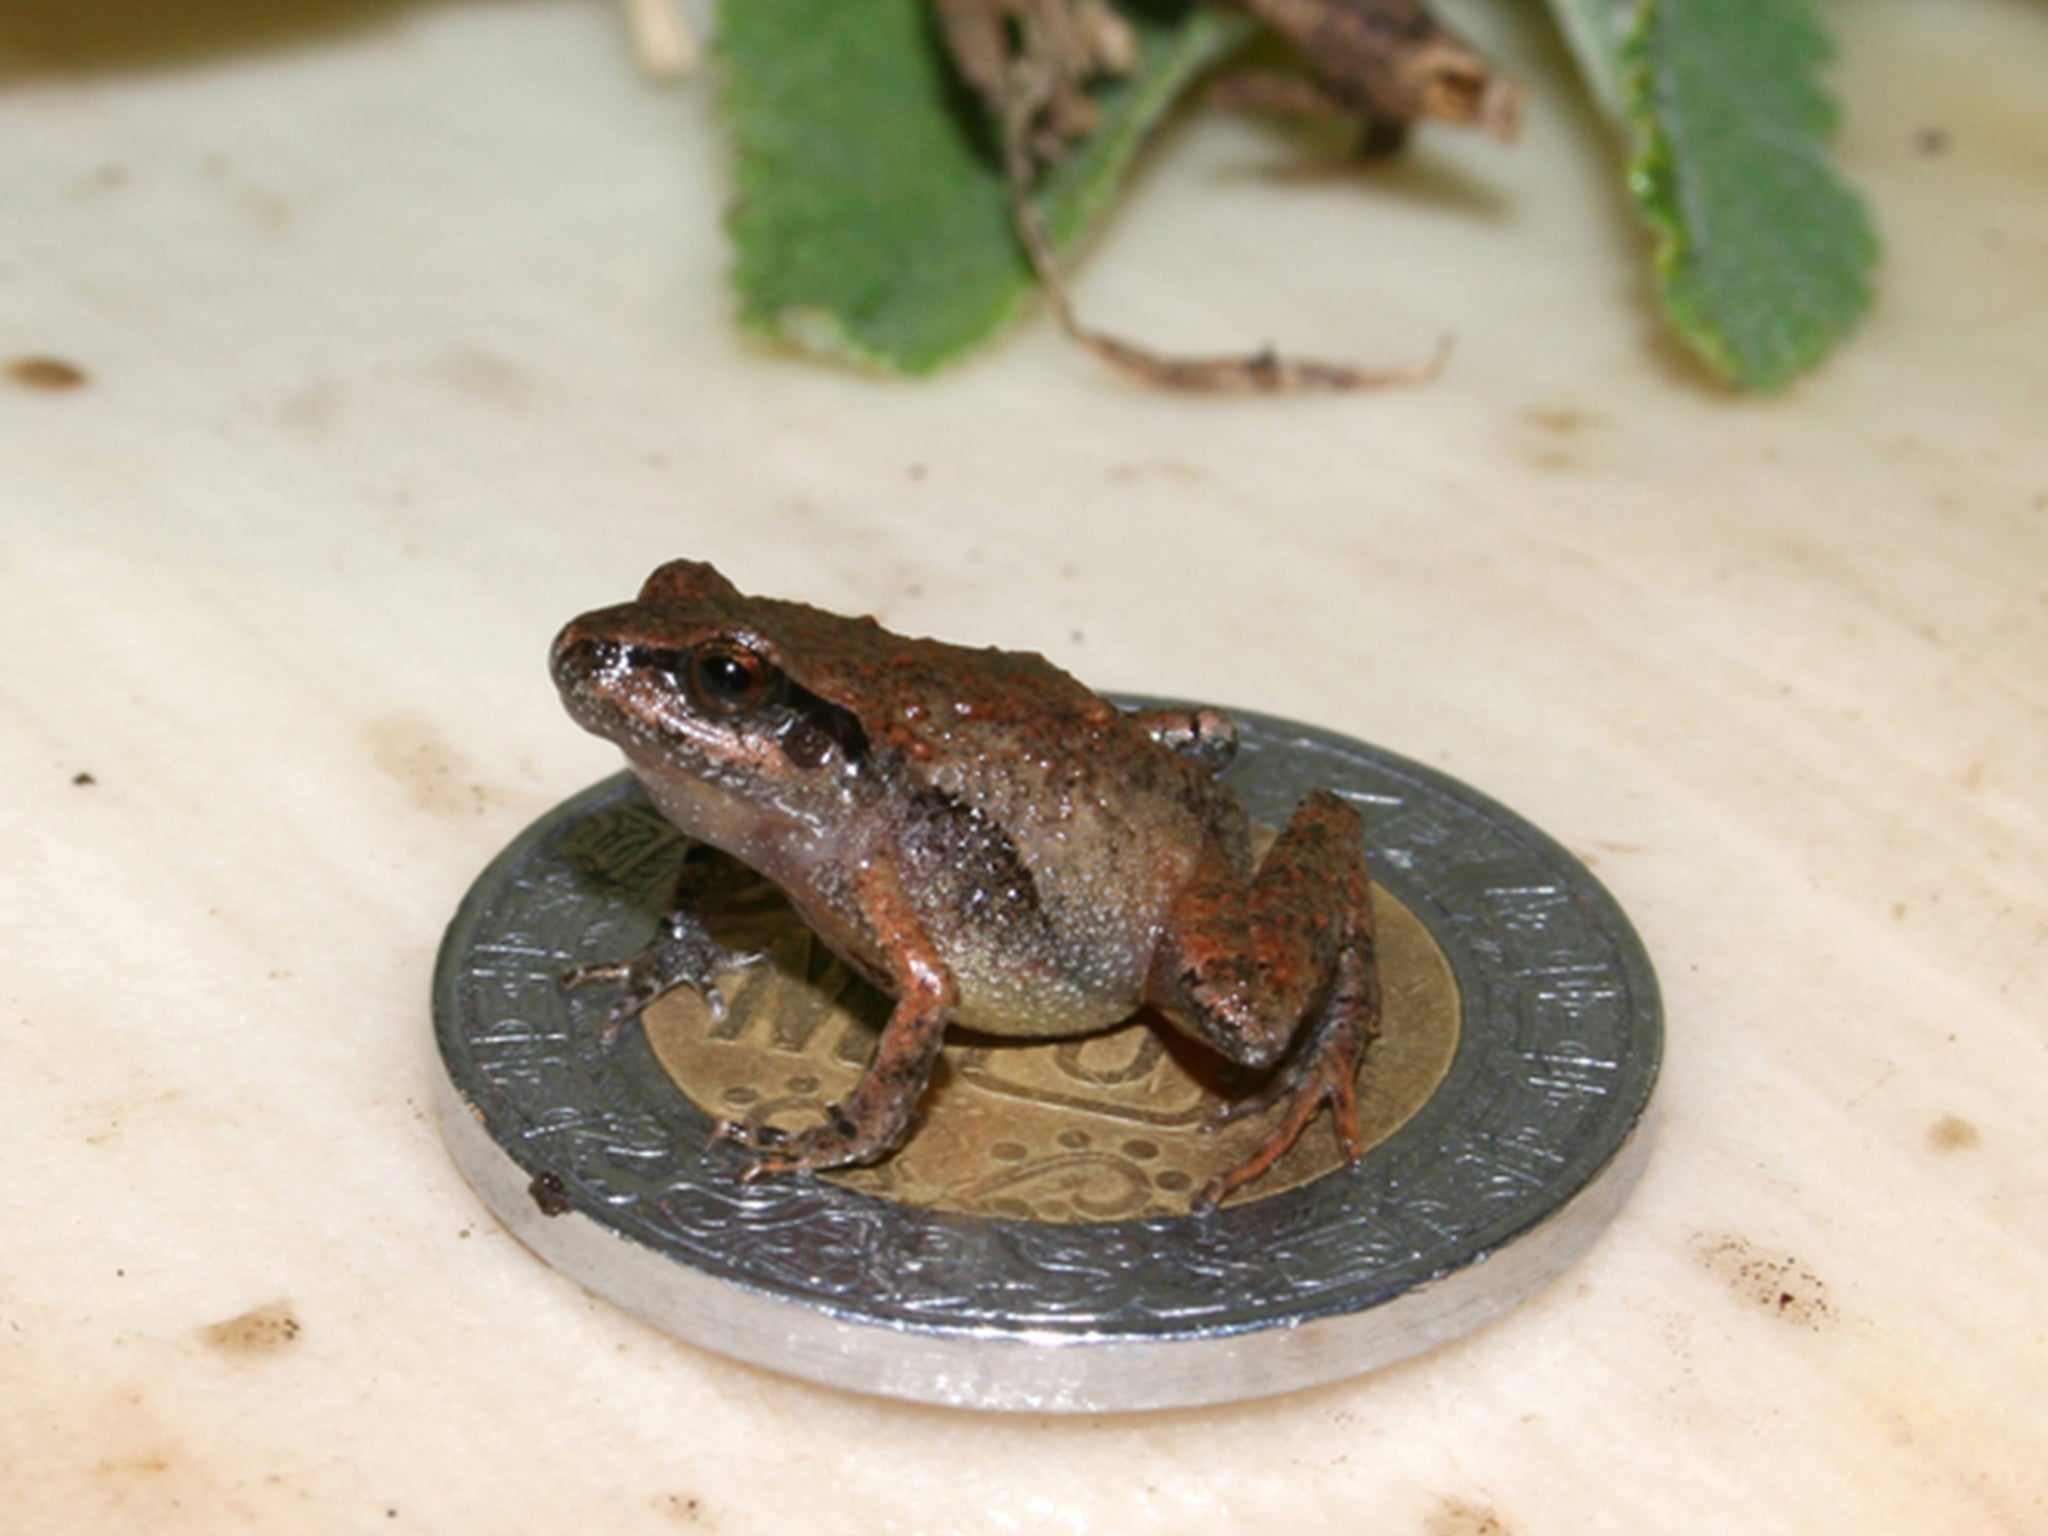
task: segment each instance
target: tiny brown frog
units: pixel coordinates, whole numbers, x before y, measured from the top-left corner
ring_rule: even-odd
[[[635,601],[582,615],[556,637],[550,667],[567,709],[580,725],[617,743],[655,804],[680,830],[773,880],[825,944],[896,1000],[873,1057],[852,1094],[819,1124],[789,1136],[769,1126],[720,1127],[755,1154],[751,1172],[822,1169],[881,1161],[907,1137],[949,1024],[1006,1037],[1047,1038],[1105,1030],[1149,1004],[1167,1024],[1272,1081],[1231,1116],[1286,1104],[1273,1131],[1244,1163],[1214,1179],[1197,1202],[1206,1208],[1269,1169],[1326,1103],[1347,1156],[1359,1156],[1355,1087],[1360,1055],[1377,1028],[1379,1003],[1368,876],[1358,812],[1329,790],[1311,793],[1256,862],[1248,814],[1217,776],[1236,748],[1235,726],[1218,710],[1124,712],[1035,654],[953,646],[790,602],[744,596],[708,564],[678,559],[654,571]],[[697,910],[682,904],[647,951],[624,963],[581,967],[569,981],[621,980],[614,1031],[671,987],[690,986],[718,1010],[717,975],[745,961],[716,945]]]

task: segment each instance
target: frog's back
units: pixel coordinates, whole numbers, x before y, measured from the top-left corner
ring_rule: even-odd
[[[1033,748],[1108,728],[1121,718],[1121,712],[1038,653],[971,647],[893,633],[869,617],[849,618],[795,603],[748,598],[746,618],[769,617],[774,647],[794,681],[857,717],[876,746],[894,749],[914,763],[942,763],[970,752]],[[727,627],[743,632],[751,626],[742,620]]]

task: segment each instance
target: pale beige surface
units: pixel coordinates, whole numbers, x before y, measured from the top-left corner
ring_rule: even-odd
[[[720,171],[700,93],[638,84],[609,10],[559,1],[294,7],[279,0],[254,27],[137,5],[124,41],[73,39],[69,66],[11,64],[0,100],[0,356],[61,355],[92,375],[65,395],[0,384],[0,1124],[0,1532],[399,1531],[1685,1533],[2048,1532],[2048,921],[2048,389],[2048,11],[2028,0],[1838,5],[1848,161],[1889,234],[1886,300],[1858,344],[1778,404],[1729,403],[1674,366],[1643,310],[1637,236],[1609,190],[1593,125],[1557,97],[1555,46],[1532,24],[1491,33],[1546,88],[1516,153],[1437,135],[1405,169],[1286,187],[1263,175],[1284,148],[1243,124],[1201,124],[1155,165],[1084,275],[1083,305],[1147,335],[1213,346],[1268,338],[1371,359],[1412,357],[1455,330],[1455,366],[1436,387],[1370,399],[1195,404],[1134,393],[1034,326],[935,385],[887,384],[785,360],[736,337],[721,284]],[[1639,1196],[1584,1265],[1518,1315],[1380,1377],[1238,1409],[1097,1423],[982,1419],[828,1394],[667,1342],[551,1274],[496,1228],[447,1163],[429,1116],[428,972],[440,928],[473,874],[521,825],[613,764],[559,715],[540,665],[551,626],[687,551],[753,585],[950,637],[1038,647],[1100,684],[1254,704],[1375,740],[1466,777],[1582,850],[1631,909],[1662,968],[1673,1031],[1660,1146]],[[0,19],[0,56],[96,10],[48,1]]]

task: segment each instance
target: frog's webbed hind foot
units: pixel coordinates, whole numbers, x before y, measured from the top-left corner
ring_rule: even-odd
[[[1281,1103],[1287,1106],[1283,1117],[1243,1162],[1213,1179],[1193,1204],[1197,1213],[1213,1210],[1234,1191],[1264,1176],[1294,1145],[1308,1125],[1326,1105],[1330,1108],[1339,1145],[1347,1161],[1355,1161],[1363,1152],[1359,1128],[1356,1083],[1366,1037],[1351,1021],[1340,1021],[1319,1032],[1308,1049],[1283,1064],[1265,1090],[1225,1107],[1211,1122],[1210,1128],[1261,1115]]]
[[[759,962],[761,955],[737,953],[716,942],[701,916],[681,907],[665,916],[654,940],[642,952],[623,961],[582,965],[563,972],[560,983],[568,989],[596,982],[617,982],[623,987],[601,1026],[601,1042],[609,1048],[645,1009],[668,992],[685,986],[699,994],[714,1019],[723,1020],[727,1004],[716,983],[721,974]]]
[[[1223,1115],[1227,1121],[1280,1109],[1277,1123],[1241,1165],[1216,1177],[1195,1205],[1203,1211],[1260,1177],[1287,1152],[1322,1107],[1329,1105],[1346,1157],[1360,1156],[1355,1080],[1362,1052],[1378,1031],[1381,1001],[1363,823],[1356,809],[1333,792],[1320,790],[1306,796],[1266,853],[1249,883],[1229,870],[1194,882],[1181,895],[1173,926],[1156,958],[1150,996],[1172,1022],[1240,1067],[1272,1073],[1265,1091]]]

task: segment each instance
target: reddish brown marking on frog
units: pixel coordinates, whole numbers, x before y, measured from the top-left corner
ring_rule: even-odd
[[[907,1137],[947,1025],[1028,1038],[1107,1029],[1149,1004],[1174,1028],[1241,1065],[1274,1074],[1255,1107],[1285,1101],[1281,1125],[1247,1162],[1204,1192],[1208,1204],[1264,1173],[1326,1103],[1352,1156],[1358,1149],[1353,1081],[1380,1007],[1362,824],[1354,808],[1327,790],[1308,796],[1256,866],[1245,811],[1216,775],[1235,747],[1235,729],[1219,710],[1125,713],[1038,656],[893,635],[874,621],[740,593],[708,564],[677,560],[655,571],[636,601],[583,615],[556,638],[551,670],[574,719],[620,745],[654,802],[678,827],[773,879],[828,946],[898,999],[871,1067],[826,1123],[793,1136],[732,1126],[721,1133],[757,1150],[756,1172],[877,1162]],[[690,985],[712,997],[723,956],[695,916],[681,912],[640,960],[579,973],[628,981],[628,1013],[672,985]]]

